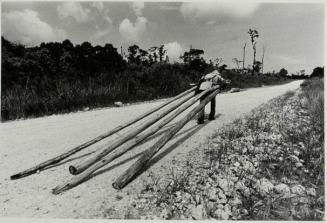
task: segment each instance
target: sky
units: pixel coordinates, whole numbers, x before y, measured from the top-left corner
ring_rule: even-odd
[[[153,46],[165,45],[170,61],[178,61],[179,56],[192,47],[205,50],[204,58],[213,60],[218,57],[223,59],[223,63],[227,64],[229,68],[235,68],[236,64],[231,60],[235,58],[242,59],[243,47],[246,42],[246,66],[252,63],[253,57],[253,51],[248,32],[249,28],[255,29],[260,33],[257,42],[257,60],[261,60],[264,47],[264,71],[278,71],[282,68],[286,68],[290,73],[294,73],[305,68],[307,74],[311,73],[313,68],[324,65],[324,5],[320,3],[264,3],[240,1],[217,1],[212,2],[208,1],[178,2],[79,2],[75,1],[55,2],[2,2],[1,25],[1,34],[10,41],[18,42],[30,46],[35,46],[42,42],[71,40],[75,45],[87,41],[95,45],[103,45],[110,42],[120,50],[121,45],[126,52],[129,45],[137,44],[143,49],[148,49]]]

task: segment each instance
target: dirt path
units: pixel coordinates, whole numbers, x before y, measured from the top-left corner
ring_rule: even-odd
[[[70,164],[79,163],[90,155],[95,155],[94,151],[112,140],[114,137],[109,138],[72,157],[70,162],[64,162],[63,164],[22,179],[11,181],[8,176],[26,169],[63,152],[70,148],[98,135],[145,112],[163,102],[161,101],[140,104],[118,108],[112,108],[67,114],[27,120],[9,122],[0,124],[0,161],[0,216],[15,217],[93,218],[100,216],[99,211],[118,203],[123,204],[128,201],[141,187],[144,179],[150,170],[159,173],[166,164],[173,159],[180,160],[190,151],[197,148],[201,144],[205,143],[207,138],[214,133],[216,129],[242,115],[259,105],[290,90],[297,89],[302,81],[296,81],[284,85],[250,89],[242,92],[230,94],[222,94],[217,96],[217,117],[215,121],[207,122],[203,125],[198,126],[194,120],[187,124],[180,132],[155,158],[155,163],[145,172],[121,191],[117,191],[110,186],[116,178],[134,162],[139,153],[161,137],[159,136],[137,147],[102,170],[88,181],[60,195],[52,195],[50,190],[71,177],[67,170]]]

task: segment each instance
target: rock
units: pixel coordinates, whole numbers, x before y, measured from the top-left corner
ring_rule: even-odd
[[[231,93],[240,92],[240,88],[230,88],[232,89],[228,92]]]
[[[288,185],[282,183],[277,185],[274,187],[275,192],[279,194],[288,194],[290,193],[290,189]]]
[[[315,197],[316,195],[316,190],[313,188],[309,188],[309,190],[308,188],[306,192],[308,196],[309,195]]]
[[[237,206],[242,205],[242,202],[240,198],[236,197],[235,197],[228,203],[232,206]]]
[[[257,181],[256,186],[257,191],[263,196],[267,195],[268,194],[273,190],[274,186],[269,180],[265,178],[261,178],[261,179]]]
[[[240,191],[244,191],[247,187],[245,185],[242,181],[238,181],[235,185],[235,189]]]
[[[209,201],[217,201],[218,199],[218,197],[216,189],[211,189],[208,194],[208,197]]]
[[[217,209],[217,203],[212,201],[210,201],[206,203],[206,208],[204,209],[206,209],[208,213],[212,212]]]
[[[226,179],[222,179],[218,181],[218,186],[223,190],[226,195],[230,195],[234,185],[235,184],[231,181]]]
[[[299,195],[301,195],[301,196],[305,194],[305,188],[301,185],[296,185],[292,187],[291,188],[291,193]]]
[[[123,103],[119,101],[115,102],[114,101],[114,105],[117,107],[119,107],[123,106]]]
[[[191,215],[194,220],[198,220],[203,219],[202,214],[203,209],[203,205],[198,205],[197,207],[193,207],[191,210]]]
[[[214,212],[213,217],[219,220],[228,220],[229,218],[229,214],[225,212],[225,210],[218,208],[220,209],[218,209]]]
[[[194,199],[195,199],[196,204],[201,204],[201,196],[197,194],[196,194]]]
[[[239,167],[240,165],[240,163],[239,162],[235,162],[234,165],[235,167]]]

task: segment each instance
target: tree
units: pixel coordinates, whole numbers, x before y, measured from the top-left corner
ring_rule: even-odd
[[[312,73],[311,73],[310,77],[321,77],[319,78],[324,77],[324,67],[317,67],[315,68],[314,68]]]
[[[243,67],[242,68],[244,73],[245,69],[245,51],[247,43],[245,43],[243,49],[243,62],[242,60],[243,64]]]
[[[167,50],[164,49],[164,45],[160,45],[162,46],[158,47],[159,61],[162,62],[165,55],[167,51]]]
[[[260,61],[256,61],[255,64],[254,68],[253,68],[255,72],[259,73],[262,67],[262,63]]]
[[[151,63],[153,61],[155,63],[159,62],[158,61],[158,57],[157,50],[158,52],[158,47],[154,46],[150,48],[149,49],[149,50],[152,54],[150,58],[151,58]]]
[[[215,63],[216,61],[215,65],[218,69],[219,65],[223,62],[223,59],[219,57],[218,57],[216,58],[215,59]]]
[[[265,45],[262,45],[262,51],[263,49],[262,53],[262,57],[261,62],[262,67],[261,72],[264,73],[264,69],[263,71],[264,67],[264,61],[265,49]]]
[[[250,36],[251,42],[253,49],[253,61],[252,70],[252,74],[254,74],[256,62],[256,43],[257,43],[255,39],[259,37],[258,31],[254,29],[249,29],[248,33]]]
[[[279,72],[279,75],[282,77],[287,77],[288,72],[285,68],[281,68]]]
[[[140,64],[140,62],[139,49],[140,49],[139,46],[138,46],[134,44],[134,45],[128,47],[128,61],[131,63]]]

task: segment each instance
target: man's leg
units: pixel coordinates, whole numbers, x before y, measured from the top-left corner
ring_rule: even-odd
[[[203,124],[204,123],[205,113],[205,108],[203,108],[198,114],[198,121],[197,119],[198,124]],[[203,101],[206,95],[205,95],[200,98],[200,103]]]
[[[216,102],[216,98],[214,97],[211,101],[211,110],[209,116],[209,120],[215,120],[215,114]]]

